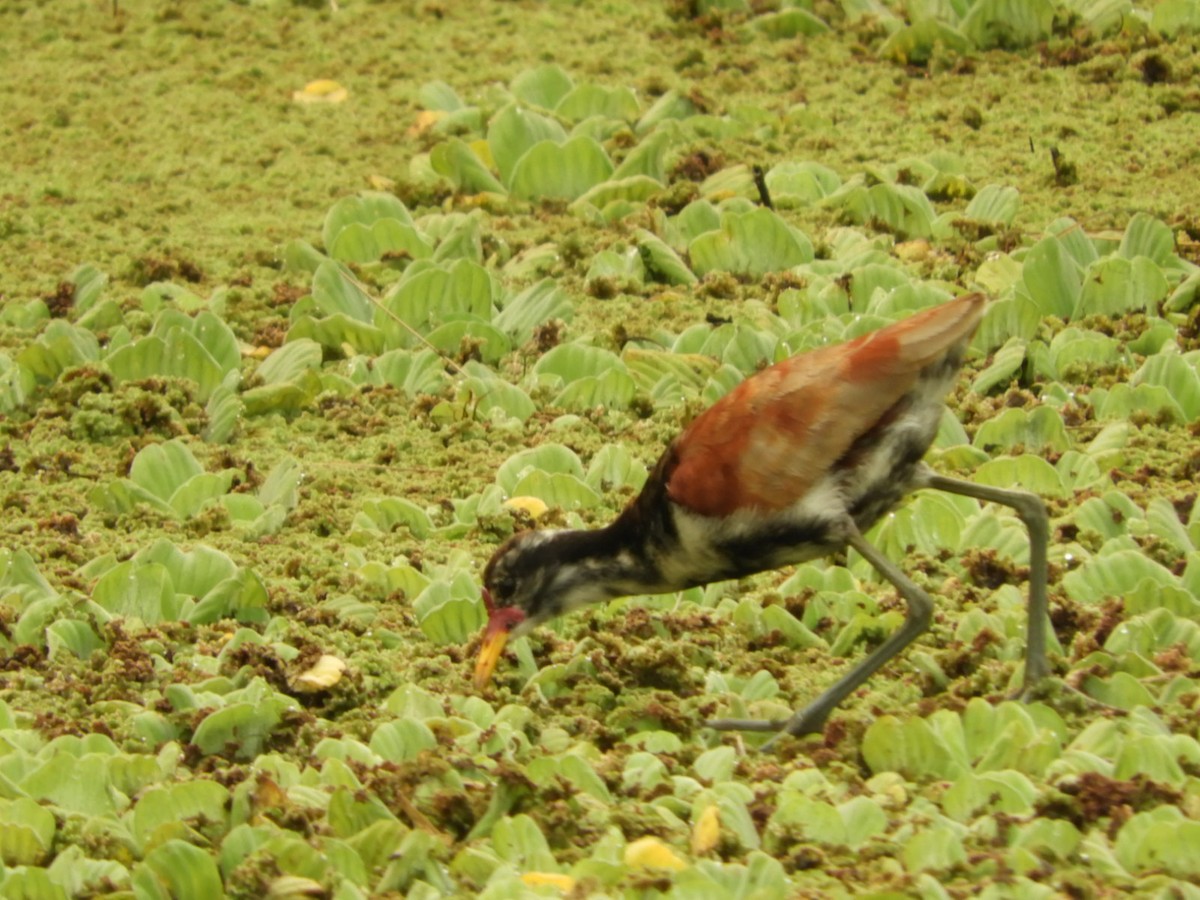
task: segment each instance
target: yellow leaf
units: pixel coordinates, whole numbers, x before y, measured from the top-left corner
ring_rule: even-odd
[[[866,782],[867,787],[877,799],[887,808],[902,808],[908,803],[908,793],[903,778],[896,772],[882,772]]]
[[[653,294],[648,298],[652,301],[661,302],[665,304],[672,304],[680,302],[684,299],[683,294],[675,291],[665,290],[658,293]]]
[[[575,885],[575,879],[568,875],[555,873],[541,872],[528,872],[521,875],[521,880],[527,885],[533,887],[547,885],[553,886],[565,893],[573,892]]]
[[[488,142],[484,139],[478,139],[470,143],[470,147],[487,168],[494,169],[494,163]]]
[[[274,900],[283,900],[283,898],[308,897],[320,896],[326,893],[323,885],[315,880],[300,876],[288,875],[275,878],[270,884],[268,896]]]
[[[717,845],[720,835],[720,824],[718,807],[714,804],[710,804],[703,809],[697,817],[693,825],[691,836],[691,849],[693,854],[698,856],[707,853]]]
[[[895,253],[902,260],[908,262],[918,262],[923,261],[931,255],[931,248],[929,242],[921,239],[916,239],[895,245]]]
[[[293,680],[292,685],[294,689],[306,692],[313,692],[327,689],[338,682],[347,668],[346,664],[337,657],[329,655],[322,655],[312,667],[296,676]]]
[[[686,863],[668,846],[656,837],[645,837],[628,844],[624,851],[624,863],[631,868],[654,869],[662,869],[676,871],[686,868]]]
[[[503,506],[508,509],[515,510],[521,510],[525,512],[535,520],[539,518],[547,511],[548,507],[546,503],[539,498],[530,496],[516,496],[504,501]]]
[[[432,110],[422,110],[416,116],[414,123],[408,130],[408,136],[418,136],[425,133],[437,123],[446,114],[442,111]]]
[[[395,180],[378,174],[373,174],[368,176],[367,180],[372,189],[379,191],[389,191],[396,186]]]
[[[327,79],[321,79],[307,83],[303,90],[294,92],[292,96],[294,101],[302,103],[339,103],[348,98],[348,91],[335,81]]]
[[[251,796],[253,805],[256,809],[275,808],[281,808],[287,804],[288,800],[286,794],[278,784],[264,773],[260,773]]]

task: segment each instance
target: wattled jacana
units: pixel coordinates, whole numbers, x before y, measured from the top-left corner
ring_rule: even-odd
[[[908,605],[905,622],[897,631],[811,703],[783,721],[718,720],[707,724],[716,728],[804,734],[820,730],[832,709],[930,626],[932,598],[863,538],[863,533],[910,492],[929,487],[1011,507],[1028,528],[1031,543],[1029,612],[1024,680],[1026,690],[1050,672],[1046,654],[1048,516],[1040,498],[1027,492],[980,485],[935,474],[921,460],[935,437],[944,406],[987,302],[982,294],[971,294],[917,313],[897,323],[849,341],[791,357],[753,375],[696,418],[662,455],[641,492],[610,525],[599,529],[527,531],[513,536],[496,551],[484,570],[483,596],[489,616],[474,677],[479,688],[488,682],[508,638],[583,605],[629,595],[671,592],[802,562],[852,547],[897,589]]]

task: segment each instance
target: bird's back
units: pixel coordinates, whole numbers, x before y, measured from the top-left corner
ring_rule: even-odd
[[[912,426],[902,449],[919,460],[934,437],[944,395],[948,391],[987,303],[983,294],[972,294],[922,311],[902,321],[850,341],[787,358],[749,378],[693,421],[670,449],[671,464],[667,476],[667,496],[682,508],[701,516],[718,517],[753,508],[766,513],[790,508],[833,472],[858,464],[879,463],[868,452],[900,426]]]

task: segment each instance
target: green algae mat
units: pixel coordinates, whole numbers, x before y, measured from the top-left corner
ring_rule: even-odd
[[[583,2],[9,0],[0,4],[0,500],[0,897],[517,897],[1200,897],[1200,220],[1197,216],[1200,7],[1196,0],[893,0]],[[716,733],[708,717],[776,718],[809,700],[901,623],[902,601],[854,554],[675,595],[631,598],[574,614],[513,643],[489,688],[473,688],[483,562],[516,529],[603,525],[636,493],[664,445],[697,412],[771,361],[868,331],[973,289],[993,298],[928,461],[946,475],[1037,491],[1051,508],[1052,681],[1030,702],[1013,702],[1023,655],[1028,536],[1009,511],[954,497],[918,493],[868,536],[938,600],[934,629],[835,712],[823,733],[759,753],[764,736]]]

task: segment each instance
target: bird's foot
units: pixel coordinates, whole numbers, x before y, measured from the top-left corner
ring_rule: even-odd
[[[721,731],[738,731],[764,733],[774,733],[774,736],[758,749],[766,751],[772,749],[778,740],[785,735],[799,736],[821,733],[829,712],[828,708],[814,704],[800,710],[789,719],[779,720],[719,719],[706,721],[706,726]]]
[[[735,731],[769,733],[778,732],[787,724],[787,720],[762,720],[740,719],[715,719],[704,722],[705,726],[719,731]]]
[[[1093,697],[1081,689],[1071,684],[1064,678],[1048,673],[1032,679],[1027,676],[1019,688],[1009,694],[1007,699],[1020,701],[1026,703],[1041,701],[1052,701],[1060,695],[1064,695],[1089,709],[1124,715],[1127,711],[1104,702]]]

